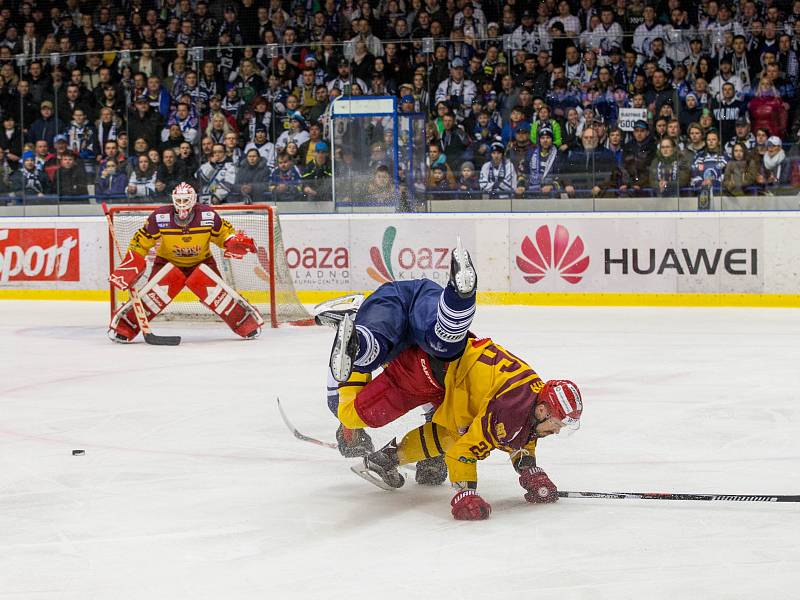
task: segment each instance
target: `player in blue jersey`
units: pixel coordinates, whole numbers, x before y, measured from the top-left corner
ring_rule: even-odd
[[[354,393],[366,383],[366,379],[357,377],[358,381],[349,382],[353,373],[368,375],[410,347],[415,345],[440,364],[456,359],[463,353],[468,331],[475,313],[477,276],[469,254],[463,247],[459,238],[452,255],[449,281],[444,288],[432,281],[425,279],[385,283],[365,300],[360,296],[348,296],[320,304],[315,311],[317,323],[337,326],[337,330],[329,362],[328,407],[337,416],[340,397]],[[340,452],[349,457],[361,456],[373,450],[371,439],[364,430],[349,430],[340,425],[337,434]],[[421,483],[441,483],[447,475],[444,465],[438,458],[418,463],[417,481]]]

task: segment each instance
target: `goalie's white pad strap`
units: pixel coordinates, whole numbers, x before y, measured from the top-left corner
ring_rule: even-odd
[[[202,303],[219,315],[223,317],[237,304],[244,306],[251,312],[259,325],[263,325],[264,321],[259,312],[254,308],[234,289],[230,286],[210,267],[204,263],[200,263],[186,281],[186,286],[199,298]]]
[[[139,294],[142,300],[143,305],[148,310],[148,319],[158,314],[168,305],[184,286],[186,278],[182,271],[170,263],[166,263],[139,291]]]

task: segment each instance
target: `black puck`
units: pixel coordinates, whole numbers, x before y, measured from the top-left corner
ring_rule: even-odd
[[[81,456],[85,454],[85,450],[81,449],[74,449],[76,450],[72,450],[72,455],[75,456]]]

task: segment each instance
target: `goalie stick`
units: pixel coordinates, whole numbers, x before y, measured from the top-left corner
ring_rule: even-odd
[[[150,345],[176,346],[180,344],[181,340],[181,336],[163,336],[152,333],[143,304],[137,290],[131,285],[128,291],[132,302],[135,317],[146,343]],[[106,203],[102,203],[102,207],[107,219],[109,230],[119,260],[121,260],[123,255],[114,229],[112,219]]]
[[[769,495],[721,494],[672,493],[646,492],[642,493],[632,492],[589,492],[559,491],[558,496],[564,498],[593,498],[623,500],[631,499],[654,500],[663,500],[724,501],[755,502],[800,502],[800,495]]]

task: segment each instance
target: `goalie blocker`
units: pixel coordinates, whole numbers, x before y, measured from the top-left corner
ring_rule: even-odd
[[[254,339],[260,332],[264,321],[258,312],[237,292],[224,281],[219,274],[214,259],[211,258],[194,267],[182,268],[165,261],[159,269],[158,258],[154,267],[154,274],[139,292],[148,320],[152,319],[166,308],[184,287],[192,291],[202,303],[216,314],[238,335],[247,339]],[[129,301],[115,314],[110,324],[109,335],[113,340],[124,343],[131,342],[139,332],[139,327],[134,314],[133,304]]]

